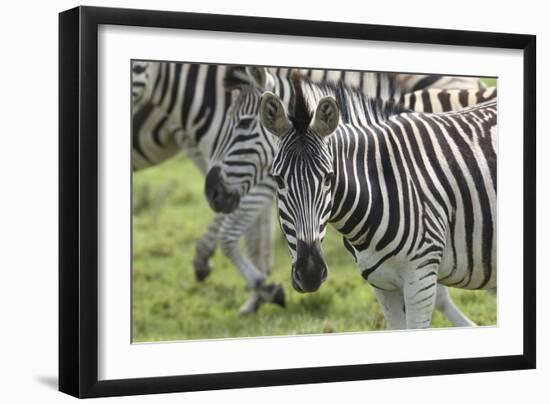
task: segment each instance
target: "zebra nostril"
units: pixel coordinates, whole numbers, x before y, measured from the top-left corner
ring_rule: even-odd
[[[205,192],[208,198],[214,199],[218,199],[221,189],[221,171],[219,167],[215,167],[210,169],[206,177],[205,184]]]

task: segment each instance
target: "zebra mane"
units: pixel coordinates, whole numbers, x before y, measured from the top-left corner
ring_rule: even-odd
[[[313,111],[309,104],[308,100],[305,96],[303,91],[302,82],[307,79],[300,73],[297,71],[292,71],[290,78],[293,91],[293,96],[291,100],[289,118],[294,127],[299,134],[305,134],[311,122],[313,115]]]
[[[359,89],[355,88],[349,88],[341,82],[337,85],[336,94],[336,99],[340,109],[342,122],[363,125],[370,125],[383,122],[393,115],[405,112],[412,112],[405,108],[402,103],[394,101],[394,99],[386,100],[369,96]]]
[[[411,112],[400,103],[393,100],[383,100],[368,96],[361,89],[348,86],[341,81],[337,83],[327,82],[318,83],[297,72],[292,74],[291,78],[293,93],[291,101],[289,118],[299,133],[304,133],[311,122],[313,111],[312,105],[316,104],[321,98],[328,96],[334,96],[340,110],[341,122],[347,124],[369,125],[387,120],[390,116],[404,112]]]
[[[229,90],[237,88],[251,84],[250,79],[246,71],[245,66],[240,65],[238,66],[230,66],[226,71],[224,78],[224,87]]]

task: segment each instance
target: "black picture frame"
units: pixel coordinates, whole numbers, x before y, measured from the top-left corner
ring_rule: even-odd
[[[59,390],[79,398],[205,390],[345,381],[536,368],[536,167],[536,36],[527,35],[312,21],[144,10],[78,7],[59,14],[59,305]],[[523,164],[524,175],[523,246],[523,351],[522,355],[393,363],[288,369],[98,381],[98,362],[98,121],[98,28],[101,24],[318,37],[517,49],[522,50],[524,67],[523,110],[524,149]]]

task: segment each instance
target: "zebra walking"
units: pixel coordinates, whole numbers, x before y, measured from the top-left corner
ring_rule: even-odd
[[[133,116],[132,149],[132,169],[137,170],[156,165],[183,150],[204,174],[206,169],[211,145],[215,142],[231,101],[231,94],[223,88],[226,66],[169,63],[135,62],[133,63],[132,86]],[[197,244],[195,257],[193,263],[197,280],[203,281],[210,272],[210,259],[219,243],[223,253],[227,256],[244,277],[251,292],[251,297],[239,310],[244,314],[256,311],[262,302],[272,302],[281,306],[285,305],[284,292],[281,285],[268,283],[267,278],[272,266],[271,246],[272,230],[271,210],[274,188],[267,190],[261,185],[252,189],[231,214],[217,214]],[[244,256],[239,246],[239,240],[244,234],[250,259]]]
[[[497,103],[493,100],[456,112],[437,114],[404,112],[397,107],[386,107],[359,92],[340,86],[319,85],[295,76],[293,80],[294,95],[289,113],[278,96],[268,92],[263,95],[260,110],[262,124],[281,141],[270,172],[278,184],[277,196],[280,224],[292,254],[292,284],[300,293],[317,291],[329,273],[320,246],[329,222],[342,234],[346,246],[353,255],[363,278],[373,286],[390,328],[425,328],[430,326],[439,284],[469,289],[488,289],[496,287],[496,145]]]

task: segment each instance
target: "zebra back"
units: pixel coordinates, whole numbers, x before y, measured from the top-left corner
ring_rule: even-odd
[[[486,87],[484,83],[476,77],[455,76],[443,75],[427,75],[415,74],[393,73],[393,76],[402,92],[414,92],[420,90],[431,88],[450,89],[482,89]]]
[[[496,87],[488,87],[490,88],[476,89],[477,88],[464,89],[448,88],[450,89],[432,88],[420,90],[403,94],[398,99],[405,107],[411,110],[419,112],[441,112],[456,111],[461,109],[479,104],[497,97],[497,91]]]

